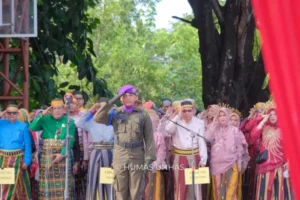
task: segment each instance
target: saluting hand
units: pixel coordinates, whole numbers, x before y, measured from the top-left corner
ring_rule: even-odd
[[[93,105],[89,110],[89,111],[93,113],[97,111],[101,106],[99,103],[97,103]]]
[[[166,112],[165,117],[166,117],[171,119],[175,117],[175,112],[173,107],[169,107]]]
[[[270,115],[265,115],[262,121],[264,123],[266,123],[268,120]]]
[[[0,118],[3,118],[5,114],[7,111],[8,110],[4,110],[6,111],[0,112]]]
[[[49,114],[50,110],[52,107],[51,105],[50,107],[49,107],[45,110],[42,112],[43,117],[44,116],[48,114]]]

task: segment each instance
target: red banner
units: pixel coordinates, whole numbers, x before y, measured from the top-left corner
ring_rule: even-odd
[[[263,56],[266,70],[270,75],[270,87],[277,106],[279,125],[283,133],[284,145],[284,149],[290,164],[290,173],[292,182],[293,190],[296,195],[296,199],[300,199],[300,190],[298,189],[300,184],[300,99],[300,77],[298,77],[298,72],[300,75],[300,0],[252,0],[256,19],[259,23],[260,30],[263,43]]]

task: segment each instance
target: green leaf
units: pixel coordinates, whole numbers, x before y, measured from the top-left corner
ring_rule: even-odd
[[[32,81],[35,91],[40,92],[41,92],[41,89],[39,83],[36,81],[34,80]]]
[[[72,90],[79,91],[80,90],[80,86],[76,85],[71,85],[67,88]]]
[[[64,82],[59,85],[60,88],[64,88],[64,87],[68,86],[69,82]]]

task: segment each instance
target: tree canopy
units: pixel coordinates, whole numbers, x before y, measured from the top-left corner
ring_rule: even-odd
[[[121,86],[127,84],[132,84],[138,87],[144,100],[150,99],[158,103],[163,98],[170,98],[176,100],[187,98],[192,98],[196,99],[197,105],[202,108],[201,70],[200,59],[197,51],[198,47],[196,30],[188,25],[180,22],[173,24],[172,30],[156,30],[154,21],[155,13],[155,3],[151,2],[147,5],[135,5],[133,1],[105,1],[97,7],[89,10],[89,14],[100,20],[100,22],[90,36],[93,43],[96,56],[92,59],[97,72],[97,77],[102,80],[107,82],[107,86],[115,95]],[[71,72],[73,77],[76,75],[76,68],[69,65],[67,68],[60,67],[60,72],[58,83],[61,84],[66,80],[70,80],[70,75],[66,77],[67,71]],[[90,91],[92,86],[89,84],[86,89]],[[86,85],[86,81],[76,84],[81,84]],[[186,17],[191,19],[191,15]],[[72,82],[77,80],[75,77]]]

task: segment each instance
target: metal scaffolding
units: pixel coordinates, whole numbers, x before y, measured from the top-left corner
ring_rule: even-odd
[[[28,110],[29,102],[29,42],[28,38],[24,39],[19,39],[20,43],[20,48],[10,48],[9,43],[9,38],[3,38],[0,44],[0,57],[2,57],[3,69],[0,73],[0,77],[2,78],[2,93],[0,99],[4,109],[8,105],[10,101],[14,101],[19,100],[19,105]],[[15,73],[11,77],[10,72],[10,54],[14,54],[16,53],[21,54],[20,60]],[[22,80],[22,85],[18,86],[17,83],[17,78],[20,73]],[[16,91],[18,95],[13,95],[12,90]]]
[[[14,101],[21,107],[28,109],[29,103],[29,37],[37,37],[37,0],[0,0],[0,71],[0,79],[2,79],[2,93],[0,93],[0,103],[2,104],[2,108],[6,108],[10,101]],[[11,65],[10,60],[12,58],[12,54],[21,54],[13,57],[20,59],[13,62],[17,61],[18,65]],[[15,42],[13,45],[11,37],[19,41],[19,47],[15,47]],[[22,83],[16,81],[20,79],[21,77]]]

